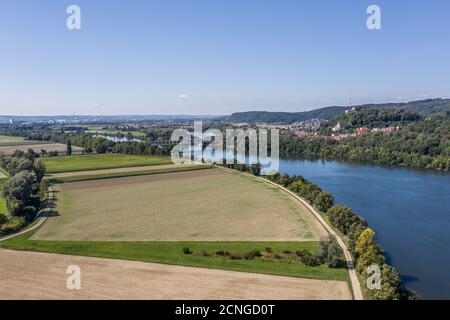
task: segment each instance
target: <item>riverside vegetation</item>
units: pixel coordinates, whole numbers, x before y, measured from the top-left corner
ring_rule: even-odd
[[[356,270],[364,285],[370,275],[366,271],[368,267],[374,264],[379,266],[381,273],[381,290],[368,290],[363,284],[362,286],[364,297],[368,299],[380,300],[417,299],[417,295],[406,288],[402,284],[398,272],[392,267],[388,265],[384,256],[384,252],[380,245],[375,241],[375,232],[369,228],[367,222],[361,217],[356,214],[353,210],[342,204],[334,204],[334,197],[329,193],[323,192],[320,187],[300,176],[291,176],[287,174],[277,174],[264,177],[268,180],[286,188],[302,197],[318,210],[336,231],[341,234],[356,262]],[[241,164],[235,164],[233,165],[225,165],[226,167],[253,174],[259,177],[261,168],[258,164],[248,166]]]
[[[401,110],[371,109],[361,109],[354,112],[338,115],[320,128],[317,136],[310,136],[301,138],[288,134],[281,134],[280,139],[280,154],[287,156],[296,156],[306,158],[314,158],[333,159],[354,162],[364,162],[388,165],[399,165],[416,168],[446,171],[450,171],[450,111],[432,114],[426,117],[407,111]],[[350,133],[361,127],[369,129],[367,133],[348,137],[341,140],[326,139],[322,137],[332,134],[332,129],[338,122],[341,128],[339,133]],[[399,126],[398,130],[388,134],[381,132],[371,132],[371,128],[385,128],[390,126]]]

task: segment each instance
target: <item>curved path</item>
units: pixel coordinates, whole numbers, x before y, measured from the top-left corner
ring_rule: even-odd
[[[344,242],[341,238],[328,224],[323,218],[317,210],[301,197],[286,188],[266,179],[259,177],[243,172],[238,171],[231,169],[218,166],[218,168],[229,171],[236,172],[249,176],[273,185],[284,191],[288,193],[303,204],[307,208],[332,236],[336,238],[344,253],[346,260],[350,279],[355,300],[363,300],[363,297],[361,288],[360,283],[354,268],[354,262],[352,257],[347,247]]]

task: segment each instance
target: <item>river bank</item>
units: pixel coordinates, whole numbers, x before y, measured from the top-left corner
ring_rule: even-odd
[[[280,173],[287,173],[291,175],[301,175],[320,186],[324,191],[331,192],[335,197],[336,203],[346,204],[368,221],[369,225],[377,234],[377,240],[385,250],[387,261],[398,270],[405,285],[417,292],[425,299],[450,299],[450,276],[442,272],[450,262],[450,258],[446,253],[450,243],[450,216],[448,212],[450,207],[450,175],[428,171],[420,171],[404,168],[336,162],[335,161],[280,159]]]

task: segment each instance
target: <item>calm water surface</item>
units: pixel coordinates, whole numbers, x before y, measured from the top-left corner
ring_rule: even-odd
[[[336,202],[346,204],[367,220],[371,228],[375,230],[378,240],[385,250],[389,262],[396,267],[406,285],[417,292],[425,299],[450,299],[450,174],[443,174],[399,168],[349,164],[331,161],[284,160],[280,160],[280,173],[284,173],[301,175],[320,186],[325,191],[330,192],[335,196]]]

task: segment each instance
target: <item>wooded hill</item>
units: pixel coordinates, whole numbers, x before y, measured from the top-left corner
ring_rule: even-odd
[[[309,111],[289,113],[290,112],[276,112],[256,111],[232,113],[232,115],[222,118],[224,121],[232,123],[260,123],[283,124],[290,124],[301,121],[305,121],[317,118],[329,120],[349,109],[349,107],[339,106],[332,106]],[[427,116],[434,113],[450,111],[450,99],[430,99],[424,100],[413,101],[406,103],[365,104],[365,105],[354,106],[357,108],[372,109],[401,109],[417,113],[422,116]]]
[[[340,128],[340,132],[354,131],[356,129],[362,127],[372,128],[401,127],[420,120],[423,118],[417,113],[402,109],[372,109],[358,108],[354,111],[339,114],[328,122],[323,124],[319,130],[319,134],[324,135],[331,134],[331,129],[339,123]]]

